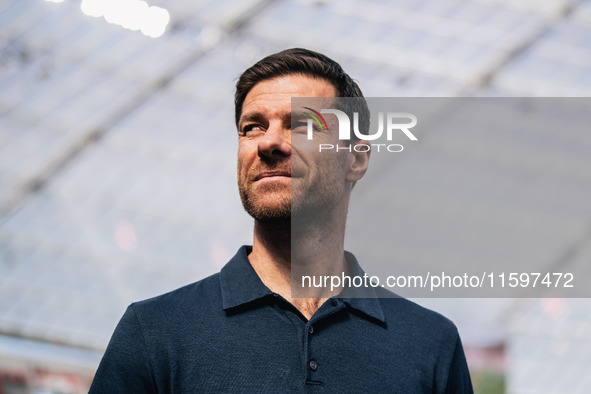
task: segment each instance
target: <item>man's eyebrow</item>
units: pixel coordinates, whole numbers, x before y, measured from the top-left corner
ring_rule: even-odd
[[[242,115],[239,120],[239,129],[243,124],[243,123],[247,121],[251,121],[262,122],[265,118],[263,113],[256,111],[258,112],[249,112],[245,114]]]
[[[266,115],[262,112],[256,111],[248,112],[240,117],[239,122],[239,128],[246,122],[252,121],[257,122],[264,122],[266,119]],[[291,122],[291,112],[287,112],[283,114],[282,113],[281,117],[284,122]]]
[[[308,117],[306,116],[303,110],[296,110],[291,113],[291,116],[293,120],[300,120]]]
[[[240,119],[241,121],[244,120],[251,120],[256,119],[254,120],[259,120],[264,117],[263,113],[258,111],[253,111],[255,112],[247,112],[247,113],[242,115]]]

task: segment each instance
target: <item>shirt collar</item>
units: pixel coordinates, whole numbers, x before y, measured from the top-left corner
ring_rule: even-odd
[[[228,310],[254,301],[273,294],[271,290],[264,285],[249,262],[248,257],[252,250],[252,246],[242,246],[235,255],[222,269],[220,273],[220,279],[223,309]],[[346,288],[338,298],[349,307],[356,310],[369,317],[384,323],[385,319],[381,305],[373,288]],[[364,272],[353,254],[345,252],[351,275],[363,276]]]
[[[367,316],[375,319],[385,324],[385,318],[380,301],[373,287],[350,287],[345,289],[341,292],[340,297],[346,305],[361,312]],[[365,273],[352,253],[345,251],[345,255],[351,277],[355,276],[362,277]]]
[[[220,273],[220,278],[222,298],[222,305],[224,310],[230,309],[256,300],[272,294],[272,293],[262,282],[249,262],[248,257],[252,250],[252,246],[242,246],[235,255],[222,269]]]

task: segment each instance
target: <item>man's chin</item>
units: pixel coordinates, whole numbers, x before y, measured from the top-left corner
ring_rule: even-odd
[[[251,217],[252,217],[257,221],[261,223],[274,223],[289,222],[291,219],[291,213],[282,211],[279,212],[275,211],[268,211],[266,210],[262,211],[257,210],[253,211],[247,211]]]
[[[287,203],[281,204],[254,204],[249,201],[242,200],[244,208],[249,215],[259,222],[263,223],[270,222],[276,222],[289,221],[291,218],[291,204]]]

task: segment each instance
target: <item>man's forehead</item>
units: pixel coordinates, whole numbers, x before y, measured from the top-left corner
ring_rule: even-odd
[[[244,106],[253,101],[261,100],[272,101],[289,101],[291,97],[336,97],[336,89],[330,82],[324,79],[298,74],[291,74],[287,75],[265,80],[259,82],[250,90],[245,99]]]
[[[292,112],[291,103],[291,97],[327,97],[325,107],[330,107],[334,101],[336,90],[333,84],[324,79],[312,77],[306,75],[296,74],[291,74],[261,81],[256,84],[246,96],[242,109],[241,119],[256,117],[264,113],[271,111],[284,112]],[[300,113],[302,109],[294,108],[293,110]]]

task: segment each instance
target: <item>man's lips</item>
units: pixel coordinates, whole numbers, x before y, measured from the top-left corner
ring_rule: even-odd
[[[256,176],[255,176],[254,180],[255,182],[262,179],[266,178],[277,177],[287,177],[291,178],[291,176],[290,172],[284,171],[267,171],[261,173]]]

